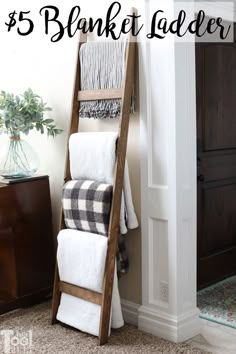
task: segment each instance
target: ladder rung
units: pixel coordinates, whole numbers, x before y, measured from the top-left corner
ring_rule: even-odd
[[[86,289],[82,288],[78,286],[74,285],[61,281],[60,280],[59,286],[59,290],[64,293],[77,297],[90,302],[100,305],[102,304],[102,294]]]
[[[123,89],[121,88],[117,88],[113,89],[108,89],[88,90],[83,90],[78,92],[78,101],[84,101],[110,99],[121,99],[123,96]]]

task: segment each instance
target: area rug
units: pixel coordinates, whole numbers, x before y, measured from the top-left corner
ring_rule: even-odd
[[[109,354],[118,353],[167,354],[205,354],[205,351],[186,344],[175,344],[151,335],[141,332],[135,327],[130,325],[126,325],[121,329],[113,331],[109,339],[109,343],[101,347],[98,346],[97,338],[65,326],[58,324],[50,326],[50,303],[45,303],[29,308],[19,310],[0,316],[0,353],[10,353],[14,353],[61,354],[75,354],[104,353]]]
[[[198,307],[200,311],[200,317],[204,319],[224,325],[234,328],[236,328],[236,275],[209,287],[198,292],[198,297],[197,295],[198,303]]]

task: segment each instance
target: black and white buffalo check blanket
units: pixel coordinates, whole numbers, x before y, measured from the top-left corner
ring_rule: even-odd
[[[112,185],[110,185],[93,181],[83,180],[73,180],[66,183],[63,189],[63,196],[62,203],[63,207],[65,224],[67,228],[80,230],[103,235],[107,235],[108,231],[109,219],[112,196]]]
[[[63,185],[62,202],[65,224],[68,229],[75,229],[88,232],[95,233],[107,236],[108,234],[109,221],[112,197],[112,185],[107,184],[94,181],[84,180],[72,180]],[[129,265],[128,259],[126,253],[125,244],[123,236],[119,234],[117,252],[117,262],[118,274],[127,272]]]

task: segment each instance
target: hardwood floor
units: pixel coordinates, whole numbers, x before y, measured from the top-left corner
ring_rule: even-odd
[[[191,344],[198,348],[203,349],[215,354],[236,354],[236,329],[220,325],[216,323],[201,319],[201,334],[186,342]]]

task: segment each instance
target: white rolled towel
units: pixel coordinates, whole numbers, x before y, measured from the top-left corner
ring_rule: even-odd
[[[113,184],[113,178],[116,155],[116,143],[118,136],[118,134],[114,132],[84,132],[80,133],[71,134],[69,141],[70,163],[70,170],[72,179],[80,180],[81,179],[93,180],[109,184]]]
[[[105,262],[107,250],[107,237],[82,231],[66,229],[61,231],[58,236],[58,246],[57,257],[60,280],[88,289],[101,293],[105,266]],[[57,315],[57,319],[62,322],[90,334],[98,336],[99,332],[99,326],[101,306],[72,296],[67,294],[62,294],[60,303]],[[116,271],[114,275],[111,315],[111,324],[112,328],[120,328],[124,323],[121,308]]]

